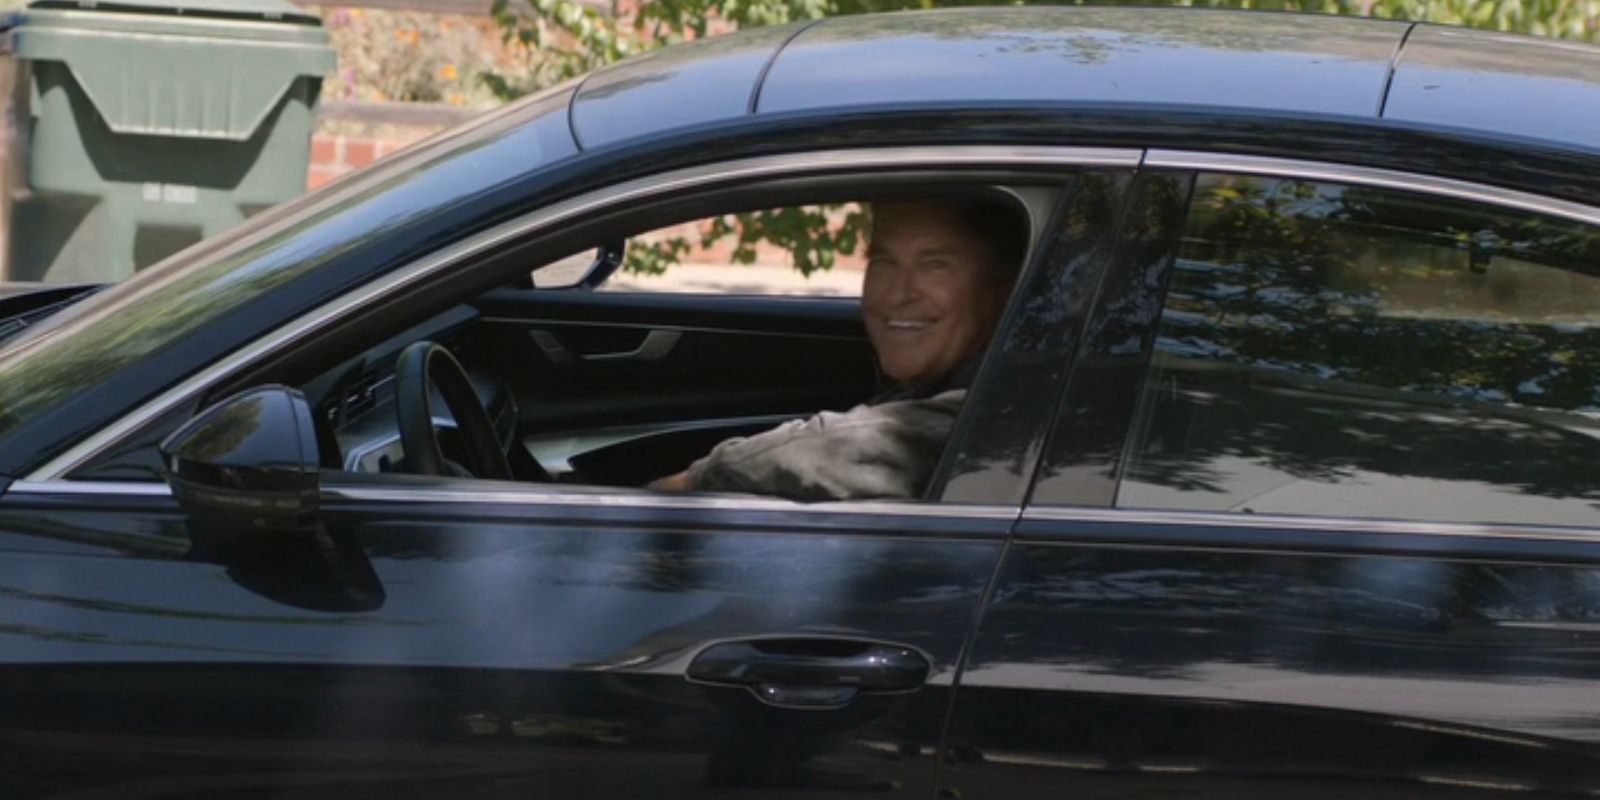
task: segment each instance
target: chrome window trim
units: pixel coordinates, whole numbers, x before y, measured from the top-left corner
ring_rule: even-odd
[[[253,362],[348,315],[371,302],[393,294],[452,265],[490,249],[604,207],[729,182],[793,175],[797,176],[882,169],[1064,167],[1098,166],[1136,168],[1144,154],[1140,148],[986,146],[965,146],[861,148],[757,157],[672,171],[611,186],[549,206],[476,235],[367,284],[295,320],[193,376],[88,437],[24,477],[30,482],[59,480],[135,431]]]
[[[83,496],[115,496],[170,497],[171,493],[168,484],[157,482],[121,481],[69,481],[61,480],[43,481],[17,480],[4,490],[6,495],[19,494]]]
[[[803,503],[773,498],[753,497],[749,498],[658,493],[565,493],[558,491],[523,490],[510,488],[475,490],[433,489],[413,487],[350,487],[330,486],[323,489],[323,497],[337,500],[409,503],[466,503],[500,505],[570,506],[646,509],[748,511],[783,513],[803,512],[828,515],[836,514],[878,516],[934,517],[968,520],[1014,520],[1021,516],[1020,506],[950,505],[879,500]]]
[[[1579,203],[1546,197],[1526,192],[1455,179],[1415,174],[1394,170],[1333,163],[1243,155],[1152,149],[1146,155],[1143,165],[1153,168],[1191,169],[1209,172],[1240,173],[1386,188],[1446,197],[1553,216],[1593,225],[1600,226],[1600,209]]]
[[[1030,506],[1025,511],[1014,505],[950,505],[888,501],[869,501],[807,504],[777,499],[641,493],[573,493],[508,487],[482,490],[434,489],[414,486],[374,487],[329,487],[323,489],[323,497],[345,501],[415,503],[477,503],[497,505],[581,506],[617,508],[693,510],[702,509],[791,513],[796,511],[881,516],[944,517],[961,519],[1108,524],[1118,526],[1149,525],[1287,530],[1336,533],[1351,532],[1378,534],[1590,542],[1600,541],[1600,527],[1592,532],[1568,527],[1541,527],[1530,525],[1416,521],[1215,512],[1093,508],[1061,506]],[[164,483],[103,481],[17,481],[8,488],[7,494],[99,496],[171,497],[170,488]]]
[[[1283,530],[1331,534],[1351,532],[1361,533],[1459,538],[1463,537],[1600,543],[1600,527],[1592,531],[1556,526],[1543,527],[1530,524],[1440,522],[1269,514],[1137,509],[1117,509],[1035,505],[1027,508],[1020,522],[1059,522],[1114,525],[1120,527],[1152,525],[1214,528],[1241,528]],[[1035,540],[1033,536],[1018,536],[1019,540]]]
[[[792,514],[798,511],[826,515],[885,516],[1013,521],[1021,516],[1021,506],[1007,505],[937,504],[880,500],[803,503],[772,498],[708,496],[691,494],[612,492],[581,493],[518,487],[498,482],[495,489],[452,489],[405,486],[383,487],[325,486],[320,493],[323,499],[360,502],[387,502],[407,504],[464,503],[483,505],[521,505],[545,507],[590,507],[639,509],[746,511]],[[90,496],[172,497],[170,489],[165,483],[101,481],[17,481],[10,486],[6,494]]]

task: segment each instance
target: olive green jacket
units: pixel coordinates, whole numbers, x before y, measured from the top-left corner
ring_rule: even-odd
[[[809,418],[791,421],[757,435],[726,440],[688,468],[687,483],[690,490],[746,492],[806,501],[882,498],[919,499],[926,490],[967,392],[960,387],[922,398],[916,397],[859,405],[845,412],[821,412]]]

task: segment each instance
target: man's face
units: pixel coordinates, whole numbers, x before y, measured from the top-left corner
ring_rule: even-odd
[[[971,232],[953,210],[940,204],[907,202],[876,204],[863,291],[863,309],[866,330],[885,374],[903,385],[923,385],[943,378],[968,356],[986,344],[998,316],[1005,288],[995,277],[999,271],[990,268],[988,244]]]

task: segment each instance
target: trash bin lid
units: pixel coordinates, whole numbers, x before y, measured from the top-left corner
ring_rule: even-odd
[[[320,21],[282,0],[36,0],[0,24],[0,56],[35,62],[55,62],[65,66],[113,133],[245,141],[256,133],[297,79],[319,78],[335,69],[335,55]]]
[[[33,0],[26,7],[36,9],[53,9],[155,14],[243,20],[260,20],[299,24],[320,25],[320,20],[287,0]]]

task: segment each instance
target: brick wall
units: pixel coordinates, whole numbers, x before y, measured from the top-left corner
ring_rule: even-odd
[[[318,132],[313,136],[306,184],[308,189],[314,189],[342,175],[365,166],[416,141],[426,137],[429,132],[424,131],[411,135],[397,135],[385,137],[341,134]]]

